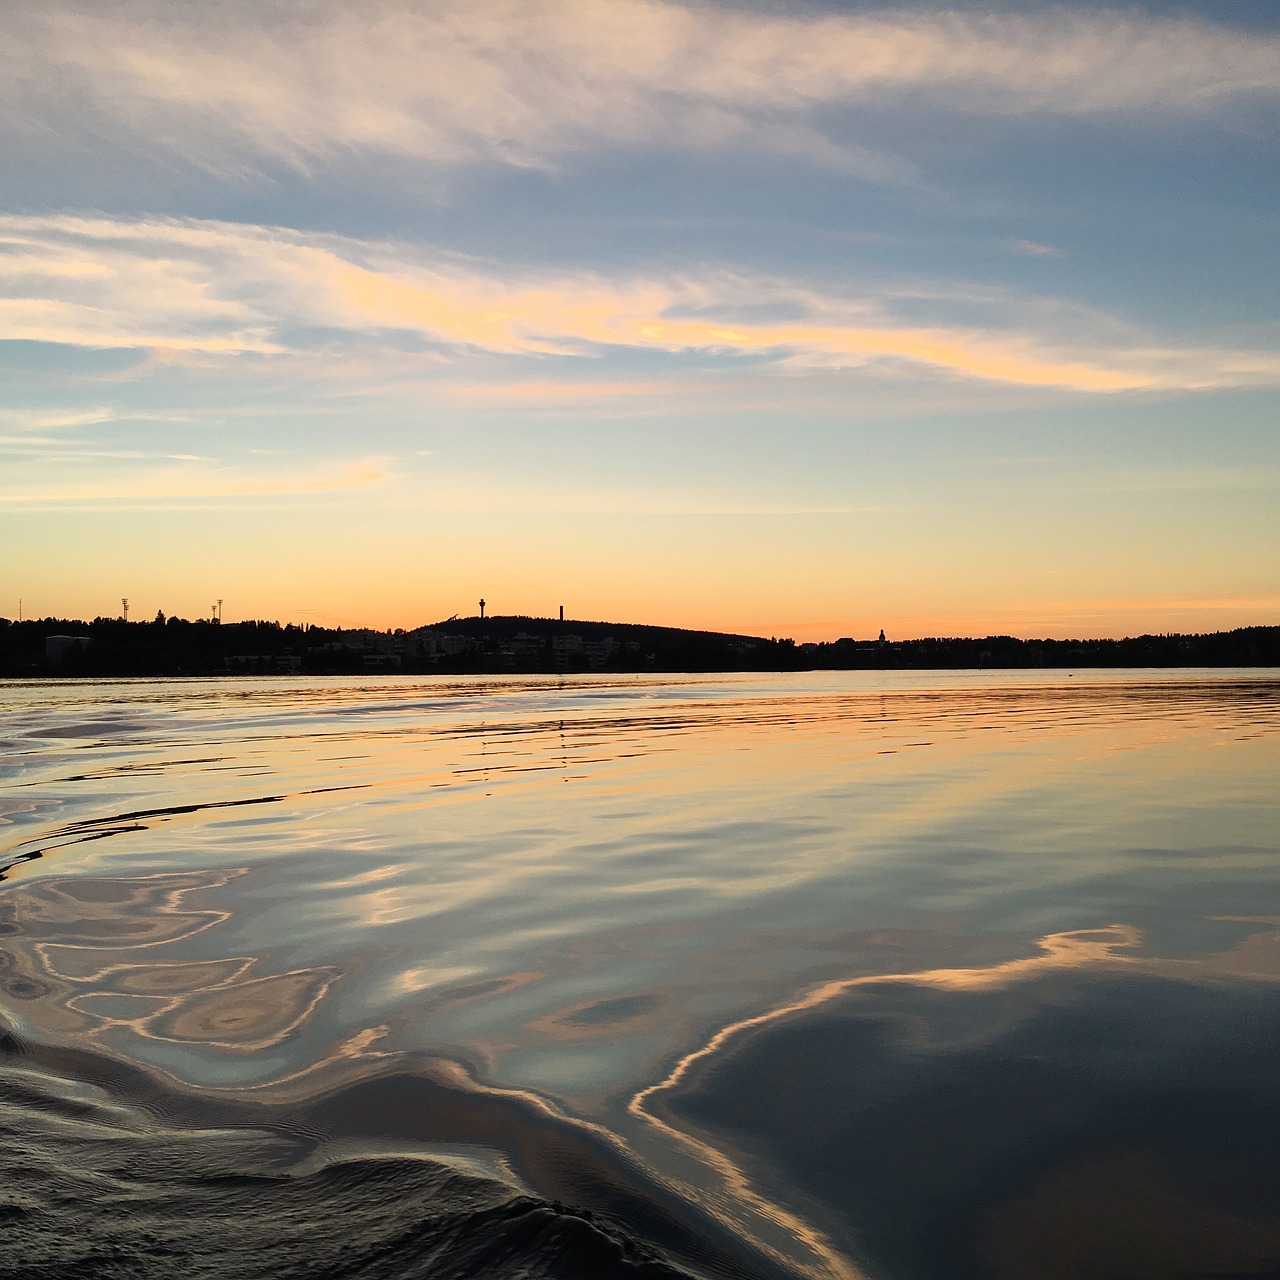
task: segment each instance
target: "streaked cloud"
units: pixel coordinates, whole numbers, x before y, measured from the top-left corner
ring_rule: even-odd
[[[839,293],[788,280],[704,269],[703,273],[614,279],[595,272],[516,271],[508,267],[404,245],[212,221],[0,216],[0,276],[9,295],[0,299],[0,339],[35,338],[46,343],[258,356],[338,347],[353,337],[410,335],[438,351],[546,358],[586,358],[612,349],[699,356],[794,368],[850,369],[903,366],[977,380],[1093,392],[1276,384],[1280,379],[1280,355],[1268,350],[1235,350],[1167,343],[1111,317],[988,288],[973,296],[954,286]],[[1003,322],[974,323],[975,296],[989,314],[998,295]],[[1010,316],[1031,322],[1015,328]]]
[[[1062,257],[1061,251],[1051,246],[1025,239],[1018,239],[1011,242],[1010,246],[1014,251],[1028,256],[1049,257]]]
[[[108,423],[115,419],[115,413],[106,407],[80,410],[26,410],[0,409],[0,428],[6,431],[40,433],[65,429],[71,430]]]
[[[7,11],[0,98],[6,132],[86,140],[98,138],[222,174],[243,174],[273,162],[306,171],[342,155],[377,153],[451,165],[476,160],[512,166],[550,166],[577,149],[659,144],[696,149],[744,144],[852,168],[875,180],[909,180],[904,162],[862,142],[850,121],[828,118],[834,109],[917,100],[971,113],[1084,115],[1159,111],[1198,116],[1236,100],[1280,93],[1280,40],[1183,17],[1052,7],[1038,13],[977,15],[906,8],[865,14],[773,14],[645,0],[494,0],[479,4],[442,0],[429,6],[227,2],[213,7],[127,0],[112,5],[17,5]]]
[[[12,0],[0,44],[0,514],[11,591],[92,601],[126,563],[180,583],[197,561],[245,582],[302,583],[315,606],[383,625],[419,622],[474,579],[512,597],[576,598],[587,612],[713,627],[806,617],[805,636],[847,633],[846,615],[864,609],[893,634],[936,629],[1066,634],[1275,619],[1280,361],[1273,202],[1280,39],[1275,25],[1210,0],[1018,4],[716,0],[223,0]],[[430,605],[385,548],[435,545]],[[1189,613],[1177,601],[1222,600]]]
[[[176,461],[181,462],[212,462],[212,458],[199,454],[120,449],[90,449],[69,447],[63,442],[35,437],[0,437],[0,455],[39,458],[57,462],[88,459]]]
[[[170,460],[179,465],[133,468],[110,474],[0,488],[0,508],[31,510],[76,507],[88,504],[132,507],[143,504],[316,495],[358,491],[384,484],[391,478],[385,458],[372,458],[284,467],[275,473],[215,464],[195,456],[172,455]]]

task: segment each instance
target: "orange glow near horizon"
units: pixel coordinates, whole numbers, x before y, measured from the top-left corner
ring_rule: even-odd
[[[496,612],[642,623],[816,641],[937,635],[1078,638],[1215,631],[1280,622],[1280,343],[1269,233],[1271,138],[1254,124],[1280,94],[1280,38],[1201,0],[1179,15],[1101,10],[1080,0],[1013,13],[763,12],[749,0],[426,6],[251,4],[221,25],[180,7],[128,0],[107,8],[48,0],[8,24],[14,75],[0,85],[0,163],[22,177],[0,218],[0,614],[92,618],[131,598],[137,616],[201,616],[221,597],[228,617],[407,629],[473,610],[483,594]],[[1185,180],[1188,172],[1230,175],[1207,205]]]
[[[871,640],[883,629],[891,641],[932,637],[979,638],[1004,634],[1021,639],[1118,639],[1143,635],[1214,633],[1243,627],[1280,625],[1280,599],[1062,601],[1015,609],[965,610],[952,613],[891,612],[829,618],[771,617],[752,603],[712,614],[687,601],[681,609],[670,601],[634,599],[630,607],[605,604],[595,609],[574,604],[572,595],[565,604],[566,625],[576,622],[636,624],[794,640],[797,644],[830,642],[843,638]],[[452,596],[435,601],[424,595],[421,601],[398,597],[389,602],[353,591],[334,603],[282,609],[273,605],[271,592],[226,599],[223,621],[259,620],[342,629],[409,630],[436,623],[454,614],[464,617],[477,615],[477,601]],[[35,595],[23,599],[23,617],[81,620],[118,615],[119,597],[86,601],[78,608],[49,608]],[[208,606],[174,604],[172,591],[131,595],[130,618],[135,621],[150,620],[159,609],[169,616],[198,618],[210,616]],[[509,604],[488,590],[486,616],[558,617],[559,603],[512,599]],[[16,607],[0,614],[16,620]]]

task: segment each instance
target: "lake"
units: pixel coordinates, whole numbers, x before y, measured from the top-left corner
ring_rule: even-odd
[[[1280,676],[1274,670],[505,677],[0,682],[0,1133],[0,1216],[14,1276],[824,1276],[931,1280],[1280,1275]]]

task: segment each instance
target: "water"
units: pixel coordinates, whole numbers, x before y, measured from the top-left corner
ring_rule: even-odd
[[[1280,1275],[1280,1100],[1273,1061],[1280,1038],[1280,680],[1274,672],[936,673],[538,679],[304,679],[3,683],[0,923],[1,1222],[15,1275],[790,1276],[1000,1278]]]

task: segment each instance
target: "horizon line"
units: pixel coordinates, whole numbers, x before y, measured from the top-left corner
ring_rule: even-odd
[[[386,635],[408,634],[458,624],[524,621],[598,627],[632,628],[792,645],[798,649],[851,642],[862,644],[880,644],[879,636],[863,638],[845,634],[830,640],[798,642],[792,637],[643,622],[573,618],[528,614],[452,616],[412,627],[381,628],[369,625],[330,625],[310,622],[288,623],[269,618],[245,618],[233,621],[202,616],[192,618],[163,614],[165,626],[173,621],[189,625],[227,626],[268,625],[287,630],[292,627],[300,631],[369,632]],[[1170,638],[1189,639],[1223,636],[1247,631],[1280,629],[1280,623],[1257,623],[1205,631],[1147,631],[1121,636],[1017,636],[1007,631],[965,635],[939,632],[883,640],[886,645],[908,644],[929,640],[963,641],[1012,640],[1022,643],[1115,643],[1146,638]],[[156,618],[130,620],[121,616],[98,615],[91,619],[47,616],[36,618],[12,618],[0,615],[0,626],[18,626],[58,624],[91,625],[116,622],[129,626],[155,626]]]

